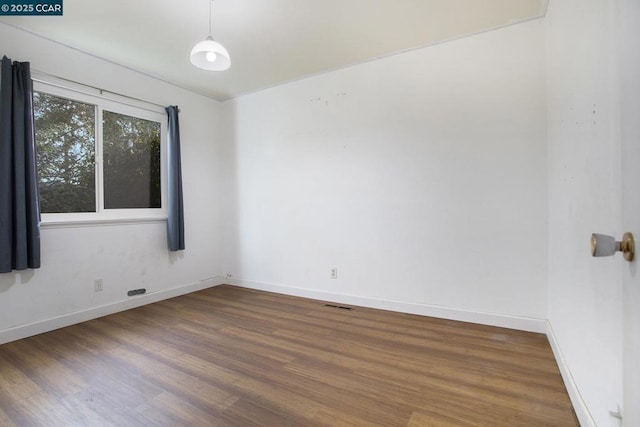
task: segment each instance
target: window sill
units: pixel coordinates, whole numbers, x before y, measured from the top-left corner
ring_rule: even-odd
[[[161,217],[122,218],[111,218],[89,219],[61,220],[42,220],[40,225],[41,229],[69,228],[92,227],[117,226],[124,225],[150,224],[155,223],[166,222],[167,218],[165,215]]]

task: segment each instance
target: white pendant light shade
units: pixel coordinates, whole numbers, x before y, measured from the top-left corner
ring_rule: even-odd
[[[197,43],[192,49],[190,53],[190,60],[193,65],[201,69],[209,71],[222,71],[227,70],[230,66],[230,55],[224,46],[212,38],[211,33],[211,4],[213,0],[209,0],[209,36],[204,40]]]
[[[198,42],[192,49],[190,55],[190,60],[193,65],[201,69],[211,71],[222,71],[227,70],[230,66],[230,56],[227,50],[220,43],[215,41],[210,35],[205,40]]]

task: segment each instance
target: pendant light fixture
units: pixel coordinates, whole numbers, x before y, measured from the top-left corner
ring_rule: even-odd
[[[211,71],[222,71],[227,70],[230,66],[230,57],[228,52],[223,45],[213,39],[211,35],[211,4],[213,0],[209,0],[209,34],[206,39],[197,43],[192,49],[190,55],[190,60],[193,65],[201,69]]]

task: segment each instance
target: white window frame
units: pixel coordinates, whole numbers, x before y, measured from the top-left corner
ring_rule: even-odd
[[[128,99],[124,100],[114,99],[115,95],[108,97],[104,96],[97,90],[82,88],[76,89],[68,87],[69,83],[65,81],[65,86],[54,83],[48,83],[34,80],[33,85],[34,92],[39,92],[79,102],[96,106],[95,131],[95,178],[96,212],[54,213],[41,213],[41,222],[42,226],[60,226],[113,224],[125,222],[148,222],[163,221],[167,219],[167,114],[159,108],[153,109],[146,105]],[[103,111],[113,112],[160,123],[161,201],[161,208],[121,209],[104,209],[104,181],[103,142],[102,138],[103,122],[102,115]]]

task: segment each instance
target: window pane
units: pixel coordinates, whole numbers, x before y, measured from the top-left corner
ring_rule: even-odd
[[[45,213],[96,212],[95,177],[95,106],[34,91],[34,110],[41,211]]]
[[[104,205],[106,209],[139,208],[161,208],[160,159],[160,123],[112,112],[104,111],[103,120],[104,190]]]

